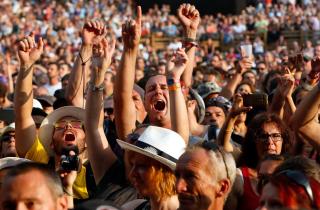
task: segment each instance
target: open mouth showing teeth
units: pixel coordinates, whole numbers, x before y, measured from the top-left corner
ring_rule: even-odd
[[[159,100],[155,102],[154,107],[157,111],[163,111],[165,108],[165,102],[161,100]]]
[[[75,139],[75,135],[71,134],[66,134],[65,136],[65,140],[68,141],[74,141]]]

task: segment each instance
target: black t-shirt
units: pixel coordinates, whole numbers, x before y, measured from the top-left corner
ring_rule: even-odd
[[[111,201],[113,203],[118,206],[121,206],[129,201],[131,201],[138,198],[137,193],[137,192],[128,182],[126,178],[125,171],[124,163],[119,160],[115,162],[105,174],[100,182],[97,186],[97,189],[95,194],[92,198],[98,199],[102,199],[107,201]]]

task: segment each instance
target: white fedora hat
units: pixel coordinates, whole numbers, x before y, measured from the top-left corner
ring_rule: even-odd
[[[85,110],[79,107],[71,106],[65,106],[55,110],[46,117],[42,122],[39,131],[39,139],[45,148],[50,157],[54,155],[54,153],[50,145],[51,144],[54,130],[54,126],[57,121],[64,117],[73,117],[82,121],[86,120],[85,119]]]
[[[148,126],[137,140],[132,144],[126,142],[118,139],[117,141],[120,146],[124,149],[133,151],[149,157],[154,159],[167,166],[175,171],[176,163],[180,156],[184,153],[186,146],[185,142],[181,136],[177,133],[171,130],[165,128],[154,126]]]

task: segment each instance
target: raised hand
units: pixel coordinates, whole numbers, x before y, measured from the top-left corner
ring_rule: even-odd
[[[244,72],[252,67],[253,63],[251,58],[250,58],[245,57],[241,59],[238,63],[237,68],[237,72],[241,74],[244,73]]]
[[[106,27],[102,21],[90,21],[86,23],[85,24],[82,31],[82,44],[86,46],[96,45],[100,43],[101,41],[105,36],[107,32],[107,31]]]
[[[252,107],[244,107],[243,104],[243,96],[242,98],[241,94],[235,94],[234,97],[232,108],[230,110],[229,114],[231,117],[232,118],[236,118],[242,113],[246,113],[252,109]]]
[[[102,84],[104,79],[104,75],[111,63],[113,54],[115,49],[115,45],[116,41],[114,37],[109,44],[106,38],[103,38],[99,44],[94,47],[93,51],[92,64],[94,83],[97,86]]]
[[[167,66],[168,72],[168,76],[171,77],[175,79],[179,79],[179,80],[185,69],[188,61],[188,57],[186,53],[184,48],[180,48],[182,49],[178,49],[172,56],[169,61]]]
[[[29,67],[35,63],[40,57],[43,52],[44,43],[41,37],[40,38],[37,44],[35,41],[34,34],[32,33],[28,36],[27,36],[19,42],[18,53],[18,54],[20,61],[22,67]]]
[[[141,6],[138,6],[137,9],[137,15],[136,20],[128,19],[122,26],[122,39],[124,44],[124,48],[127,49],[137,49],[140,41],[141,35],[141,23],[142,13]]]
[[[293,76],[288,68],[284,69],[286,70],[285,74],[279,78],[279,91],[281,95],[283,98],[287,98],[292,97],[292,95],[295,85],[295,80]]]
[[[199,11],[195,8],[195,6],[188,4],[182,4],[178,9],[178,17],[181,23],[186,31],[187,35],[193,32],[194,32],[193,35],[195,36],[196,34],[196,32],[200,22],[200,15]],[[187,37],[190,38],[196,38],[196,37]]]

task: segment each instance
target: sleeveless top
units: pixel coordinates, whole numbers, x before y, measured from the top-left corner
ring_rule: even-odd
[[[241,167],[241,170],[243,178],[243,183],[244,181],[243,188],[243,194],[238,203],[238,210],[256,210],[259,205],[259,200],[260,198],[255,192],[252,188],[250,180],[249,171],[248,167]]]

